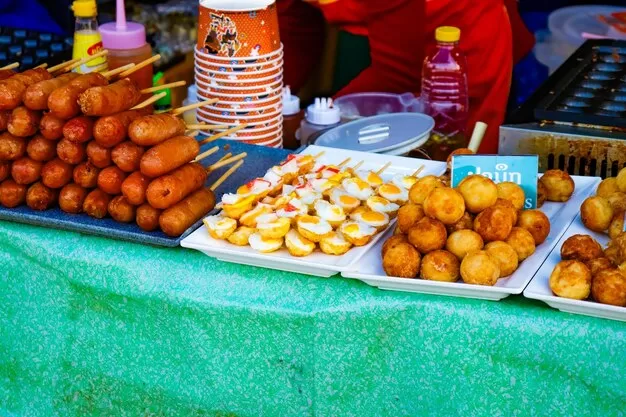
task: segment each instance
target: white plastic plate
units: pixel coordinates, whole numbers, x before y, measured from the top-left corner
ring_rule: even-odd
[[[318,250],[306,257],[292,257],[285,248],[270,254],[260,253],[247,246],[243,247],[237,246],[223,240],[218,240],[211,237],[203,225],[182,241],[181,246],[201,251],[207,255],[228,262],[243,264],[325,277],[331,277],[339,272],[355,269],[357,263],[374,244],[382,237],[383,233],[377,234],[367,246],[353,248],[348,252],[341,256],[326,255]],[[317,146],[312,145],[306,148],[301,154],[317,155],[324,150],[324,154],[318,160],[325,164],[339,164],[347,158],[352,158],[347,166],[353,166],[359,162],[364,161],[359,169],[372,170],[378,170],[387,163],[392,163],[381,176],[386,181],[398,174],[410,175],[421,165],[425,166],[419,177],[431,174],[440,175],[445,171],[446,165],[442,162],[382,155]],[[392,228],[393,223],[388,227]]]
[[[519,267],[511,276],[499,279],[494,287],[468,284],[461,281],[450,283],[416,279],[396,278],[387,276],[382,268],[381,249],[384,242],[393,232],[388,230],[385,235],[358,264],[356,269],[342,272],[343,277],[357,279],[384,290],[391,290],[435,294],[491,300],[500,300],[512,294],[520,294],[524,289],[545,260],[578,213],[582,202],[594,191],[599,179],[594,177],[573,177],[576,185],[575,192],[571,199],[566,203],[545,203],[541,210],[550,218],[551,226],[551,231],[545,242],[538,246],[534,254],[521,263]]]
[[[524,296],[528,298],[540,300],[554,308],[565,312],[622,321],[626,321],[626,307],[613,306],[599,303],[592,301],[583,301],[564,298],[554,295],[549,286],[549,278],[555,266],[561,261],[560,250],[564,241],[571,236],[577,234],[584,234],[592,236],[605,248],[609,241],[609,236],[603,234],[592,232],[583,225],[580,215],[578,215],[544,263],[541,268],[532,280],[524,292]]]

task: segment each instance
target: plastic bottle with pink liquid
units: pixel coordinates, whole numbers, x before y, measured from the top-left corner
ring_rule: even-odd
[[[465,57],[458,45],[460,38],[460,28],[445,26],[435,29],[436,45],[425,58],[422,70],[422,78],[421,97],[427,114],[434,118],[435,126],[429,140],[424,147],[432,159],[445,161],[448,155],[455,149],[466,146],[465,130],[467,122],[469,101],[468,100],[467,65]]]

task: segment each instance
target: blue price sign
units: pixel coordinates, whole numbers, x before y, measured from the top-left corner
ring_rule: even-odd
[[[525,209],[536,208],[537,200],[538,155],[512,156],[486,155],[460,155],[453,157],[452,166],[452,187],[456,187],[464,178],[470,175],[482,175],[493,180],[495,183],[506,182],[513,182],[519,185],[524,190],[526,198],[525,203]]]

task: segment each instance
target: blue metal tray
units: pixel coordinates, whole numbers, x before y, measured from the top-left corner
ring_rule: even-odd
[[[184,232],[181,236],[174,238],[169,237],[160,231],[146,232],[133,223],[126,224],[117,222],[110,218],[100,219],[93,218],[85,214],[69,214],[62,211],[57,207],[46,211],[35,211],[26,206],[22,206],[10,209],[0,206],[0,220],[5,220],[59,229],[159,246],[174,247],[179,245],[180,241],[201,225],[200,220]],[[208,166],[220,159],[225,153],[230,152],[234,155],[244,152],[248,154],[243,165],[216,190],[216,200],[219,201],[224,193],[231,192],[252,179],[264,175],[267,169],[281,162],[286,158],[290,151],[246,144],[224,140],[218,140],[203,147],[203,151],[215,146],[220,146],[221,150],[202,161],[203,165]],[[207,180],[207,185],[211,184],[223,174],[230,166],[226,166],[212,173]]]

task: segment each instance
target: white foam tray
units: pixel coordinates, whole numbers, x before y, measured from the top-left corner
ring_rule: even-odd
[[[343,277],[357,279],[384,290],[390,290],[434,294],[490,300],[500,300],[512,294],[520,294],[528,284],[576,216],[583,201],[594,191],[599,178],[591,177],[573,177],[576,185],[575,192],[571,199],[566,203],[552,203],[548,202],[540,209],[550,218],[551,226],[551,231],[546,241],[539,245],[533,255],[520,264],[519,268],[509,277],[499,279],[495,286],[484,286],[469,284],[460,281],[453,283],[441,282],[418,279],[411,279],[392,277],[387,276],[382,267],[381,250],[383,242],[393,233],[389,230],[385,235],[358,264],[356,269],[342,272]]]
[[[626,321],[626,307],[621,307],[603,304],[592,301],[583,301],[564,298],[554,295],[549,286],[549,278],[556,265],[561,261],[560,250],[564,241],[572,235],[581,234],[586,234],[595,238],[604,248],[609,243],[609,239],[608,235],[592,232],[583,225],[580,215],[578,215],[556,246],[532,280],[524,292],[525,297],[542,301],[554,308],[565,312],[609,319],[622,321]]]
[[[181,242],[181,246],[198,250],[207,255],[223,261],[299,273],[324,277],[329,277],[343,271],[354,270],[359,261],[378,240],[382,237],[383,233],[376,235],[368,245],[361,247],[355,247],[342,256],[326,255],[318,250],[306,257],[292,257],[285,248],[270,254],[259,253],[248,246],[242,247],[231,244],[227,241],[214,239],[208,233],[206,227],[202,226]],[[377,170],[390,161],[392,165],[385,170],[382,176],[384,180],[390,180],[394,175],[401,174],[409,175],[422,165],[426,166],[420,175],[441,175],[446,169],[445,163],[440,162],[367,153],[311,145],[301,153],[315,155],[325,151],[318,161],[325,164],[338,164],[349,157],[351,160],[348,166],[364,161],[360,169]],[[394,222],[388,227],[392,230]]]

